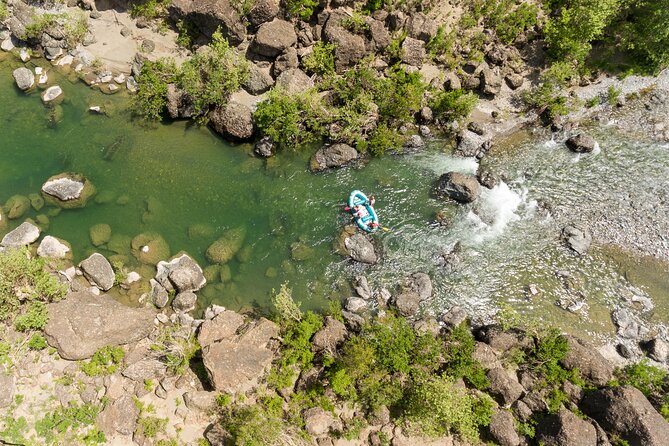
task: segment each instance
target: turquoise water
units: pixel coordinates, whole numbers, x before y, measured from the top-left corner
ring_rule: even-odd
[[[88,88],[71,76],[49,72],[63,89],[65,101],[55,108],[44,107],[37,91],[27,94],[16,90],[10,73],[19,63],[5,60],[0,66],[0,204],[13,195],[36,193],[48,177],[69,170],[86,175],[97,188],[97,194],[84,209],[57,211],[53,209],[31,210],[27,217],[49,216],[47,233],[71,242],[76,262],[96,251],[123,261],[129,269],[139,270],[148,281],[154,268],[138,263],[129,251],[129,240],[142,233],[159,233],[169,244],[171,255],[184,250],[206,267],[205,249],[227,229],[243,227],[247,232],[241,252],[225,266],[225,284],[216,278],[200,294],[200,308],[214,302],[236,309],[252,307],[267,308],[271,291],[287,281],[305,308],[325,308],[329,299],[350,296],[349,281],[354,274],[365,273],[374,285],[393,287],[410,272],[425,271],[433,277],[436,295],[431,307],[437,313],[457,302],[484,319],[503,301],[522,312],[575,332],[611,332],[609,312],[629,292],[650,296],[657,304],[652,317],[657,321],[669,320],[665,262],[652,262],[639,267],[638,258],[595,245],[588,256],[579,259],[562,247],[558,231],[571,216],[586,214],[624,191],[624,185],[601,180],[617,176],[669,178],[669,157],[663,145],[630,141],[605,129],[598,134],[603,154],[576,158],[561,145],[547,145],[533,137],[492,154],[486,162],[503,175],[506,182],[492,190],[485,190],[476,204],[465,206],[446,204],[432,197],[431,190],[440,174],[452,170],[474,172],[477,161],[452,157],[446,142],[435,140],[424,153],[370,160],[366,166],[315,174],[308,171],[308,160],[315,147],[296,153],[283,153],[266,161],[253,156],[251,145],[230,145],[208,130],[182,121],[148,126],[132,118],[125,95],[107,96]],[[375,194],[381,224],[391,229],[374,235],[382,254],[382,264],[370,268],[354,264],[335,251],[334,243],[349,218],[341,209],[352,188]],[[559,270],[569,270],[580,284],[579,292],[587,297],[587,307],[575,315],[555,307],[555,299],[571,296],[554,274]],[[112,226],[113,246],[92,247],[88,228],[102,222]],[[594,182],[612,195],[594,200],[568,199]],[[457,267],[440,267],[439,257],[451,251],[457,242],[462,247]],[[527,284],[537,284],[543,292],[540,298],[526,299]],[[445,228],[434,223],[436,213],[443,209],[450,222]],[[90,114],[88,106],[103,105],[108,115]],[[643,164],[647,158],[659,160],[659,168]],[[136,293],[146,290],[146,281]]]

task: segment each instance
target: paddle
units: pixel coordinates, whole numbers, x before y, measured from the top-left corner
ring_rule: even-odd
[[[380,228],[386,232],[390,232],[391,230],[389,228],[385,227],[382,227]]]

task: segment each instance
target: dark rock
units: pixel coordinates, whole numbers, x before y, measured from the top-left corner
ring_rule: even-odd
[[[270,73],[270,67],[265,68],[259,67],[257,64],[249,63],[249,75],[243,86],[251,95],[259,95],[270,89],[274,84],[275,82]]]
[[[247,32],[246,27],[238,13],[232,4],[227,0],[174,0],[170,2],[168,9],[170,16],[175,22],[182,21],[191,23],[196,26],[201,33],[209,37],[218,29],[220,28],[222,34],[233,46],[238,45],[246,39]]]
[[[395,31],[403,28],[407,20],[405,13],[400,10],[394,10],[389,13],[387,18],[388,24],[391,30]]]
[[[633,351],[627,345],[623,343],[619,343],[616,347],[617,352],[624,358],[629,359],[631,359],[634,355]]]
[[[494,187],[498,185],[499,181],[498,177],[490,170],[484,167],[480,167],[477,171],[477,178],[480,184],[485,187],[489,189],[493,189]]]
[[[398,310],[401,315],[405,317],[411,317],[415,316],[418,311],[421,300],[419,294],[413,291],[407,291],[395,296],[394,303]]]
[[[369,35],[374,45],[374,52],[381,52],[390,45],[391,41],[391,36],[385,26],[383,22],[378,20],[368,20],[369,28]]]
[[[279,13],[279,6],[277,1],[273,0],[256,0],[253,4],[253,6],[247,15],[249,22],[254,26],[258,26],[266,22],[273,20]]]
[[[264,23],[260,26],[252,44],[252,50],[256,53],[268,57],[275,57],[282,53],[288,48],[294,45],[297,41],[297,37],[293,25],[289,22],[279,19],[275,19],[270,22]]]
[[[512,330],[504,330],[500,327],[495,325],[489,325],[481,328],[476,332],[477,339],[488,344],[496,351],[502,353],[515,348],[525,349],[534,347],[534,341],[523,332]]]
[[[204,432],[204,436],[208,441],[211,446],[225,446],[233,442],[233,438],[231,434],[222,427],[220,423],[217,422],[210,425]]]
[[[87,291],[68,294],[64,300],[48,305],[49,319],[45,329],[45,335],[49,345],[57,349],[62,358],[70,360],[81,360],[91,357],[97,349],[109,345],[113,346],[127,344],[138,341],[146,337],[153,329],[153,321],[155,314],[154,310],[139,308],[130,308],[105,295],[97,296]]]
[[[273,69],[273,73],[276,78],[283,72],[290,69],[298,68],[299,64],[298,56],[296,48],[290,47],[277,57],[274,64]]]
[[[658,337],[653,339],[642,345],[643,349],[646,351],[648,356],[652,359],[658,362],[662,363],[666,362],[669,358],[669,343]]]
[[[257,141],[254,148],[254,153],[260,156],[265,157],[269,157],[273,155],[273,151],[274,145],[272,139],[269,137],[264,137]]]
[[[595,427],[587,421],[581,419],[570,411],[563,408],[556,414],[550,414],[541,420],[536,427],[536,440],[540,443],[549,446],[597,446],[597,433]]]
[[[488,370],[487,376],[490,382],[490,387],[489,392],[502,406],[508,406],[521,397],[524,391],[523,387],[519,384],[514,375],[513,377],[506,370],[499,368]]]
[[[109,290],[114,285],[115,275],[111,265],[107,259],[102,255],[98,253],[94,253],[89,257],[81,262],[79,266],[88,280],[96,285],[101,289],[105,291]]]
[[[664,446],[669,444],[669,424],[652,406],[643,394],[636,388],[629,386],[600,389],[587,394],[582,401],[581,408],[585,414],[597,421],[608,433],[616,435],[628,442],[633,446]]]
[[[346,311],[342,311],[342,315],[345,321],[347,327],[351,330],[355,332],[359,332],[365,324],[365,319],[361,316],[357,314]]]
[[[520,443],[520,439],[516,431],[513,414],[506,410],[498,410],[492,415],[488,429],[490,436],[496,443],[502,446],[518,446]]]
[[[565,227],[562,231],[562,236],[569,247],[579,255],[585,255],[592,242],[592,236],[589,230],[585,226],[573,224]]]
[[[597,146],[597,142],[591,136],[584,134],[578,134],[580,135],[573,136],[567,139],[566,144],[568,148],[574,152],[579,153],[589,153],[593,151]]]
[[[416,39],[424,41],[426,43],[430,41],[437,34],[438,26],[436,22],[425,15],[421,13],[414,13],[407,22],[406,28],[410,37]]]
[[[170,285],[165,282],[165,276],[168,280],[174,286],[178,292],[197,291],[201,289],[207,283],[202,269],[197,262],[186,254],[182,254],[173,259],[169,262],[162,261],[157,264],[157,273],[156,277],[167,289]]]
[[[407,37],[402,44],[402,61],[408,65],[414,66],[419,68],[421,67],[426,56],[425,42],[409,37]]]
[[[169,300],[169,295],[167,290],[158,282],[152,279],[151,282],[152,286],[151,295],[151,302],[158,308],[164,308],[167,304]]]
[[[485,126],[478,122],[472,121],[468,123],[467,128],[469,130],[477,134],[483,136],[486,132]]]
[[[518,400],[512,404],[512,408],[520,421],[524,422],[528,422],[533,416],[533,412],[526,403],[522,400]]]
[[[181,118],[192,118],[195,114],[195,108],[194,101],[191,95],[180,89],[174,84],[167,84],[167,93],[166,97],[167,103],[167,108],[169,116],[174,119]]]
[[[358,232],[344,240],[344,244],[349,256],[354,260],[362,263],[371,264],[375,264],[378,260],[378,258],[373,245],[369,239],[363,234]]]
[[[502,84],[502,79],[497,71],[489,68],[484,68],[481,72],[480,76],[481,82],[481,88],[484,94],[492,95],[496,95],[500,92]]]
[[[216,132],[231,140],[238,141],[247,140],[253,136],[254,131],[253,114],[250,108],[246,105],[235,102],[229,102],[223,107],[216,107],[210,117],[210,121],[213,128]]]
[[[560,361],[561,365],[569,370],[577,368],[582,376],[597,386],[602,386],[612,379],[614,366],[600,354],[594,347],[575,337],[566,335],[566,337],[569,349],[564,359]]]
[[[524,81],[524,77],[521,75],[516,73],[512,73],[505,76],[505,81],[506,79],[507,84],[511,89],[515,90],[519,88],[523,85]]]
[[[315,153],[311,159],[310,165],[312,171],[322,171],[331,168],[337,168],[342,167],[359,158],[359,152],[354,148],[346,144],[339,143],[323,147]]]
[[[448,172],[440,177],[436,189],[437,195],[455,200],[462,203],[468,203],[474,201],[480,195],[480,186],[475,176],[468,174],[464,174],[456,172]]]
[[[324,41],[336,44],[335,53],[335,66],[337,73],[342,73],[349,67],[354,65],[367,54],[364,40],[361,36],[351,33],[340,25],[340,21],[344,18],[343,14],[333,12],[326,23],[323,32]]]
[[[334,354],[339,343],[343,342],[347,335],[347,331],[345,325],[341,322],[328,315],[325,319],[324,327],[322,329],[315,333],[312,339],[312,348],[317,351],[326,351]]]

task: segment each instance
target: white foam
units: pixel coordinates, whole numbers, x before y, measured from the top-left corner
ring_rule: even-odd
[[[427,155],[414,158],[418,165],[441,175],[448,172],[457,172],[462,173],[475,174],[479,167],[479,163],[477,159],[473,157],[458,157],[437,153],[427,154]]]

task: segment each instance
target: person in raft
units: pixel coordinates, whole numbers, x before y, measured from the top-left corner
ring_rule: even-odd
[[[379,224],[373,221],[368,224],[368,228],[371,230],[373,230],[379,227]]]
[[[370,195],[369,200],[369,205],[373,207],[375,203],[375,199],[374,195]]]

